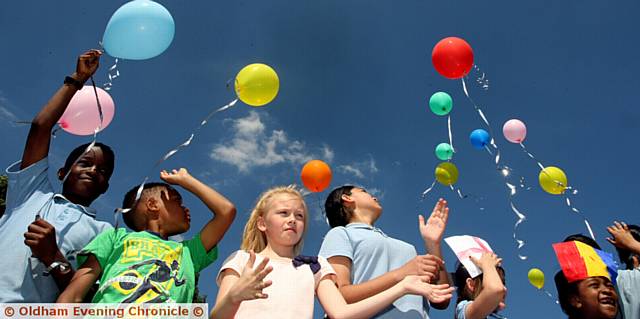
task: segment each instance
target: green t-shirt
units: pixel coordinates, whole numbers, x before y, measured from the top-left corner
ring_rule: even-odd
[[[89,243],[79,255],[78,262],[80,266],[85,261],[88,254],[93,254],[101,265],[102,271],[99,290],[95,295],[92,302],[101,303],[191,303],[195,287],[195,274],[199,272],[217,259],[217,246],[207,252],[203,246],[199,234],[192,239],[181,242],[165,240],[157,235],[147,231],[127,233],[125,229],[120,228],[104,231]]]

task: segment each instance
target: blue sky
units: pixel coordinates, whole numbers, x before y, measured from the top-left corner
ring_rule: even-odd
[[[116,149],[117,163],[110,190],[95,203],[101,219],[112,220],[112,212],[128,189],[141,181],[161,155],[183,141],[209,111],[234,99],[234,92],[225,85],[245,65],[258,61],[272,66],[280,74],[281,90],[274,102],[261,109],[240,104],[213,118],[194,140],[192,145],[163,164],[162,168],[187,167],[195,175],[230,198],[238,206],[238,218],[220,245],[220,260],[203,272],[200,287],[211,305],[217,292],[214,279],[223,259],[239,247],[242,228],[258,194],[272,185],[299,183],[299,172],[305,159],[326,159],[334,171],[333,187],[349,182],[363,185],[378,194],[385,209],[377,225],[391,235],[412,243],[422,252],[416,214],[429,212],[440,195],[450,201],[451,213],[446,235],[472,234],[486,239],[504,260],[508,291],[506,315],[511,318],[563,317],[557,304],[528,284],[526,273],[532,266],[542,269],[549,278],[559,269],[550,245],[575,232],[587,232],[579,216],[568,209],[563,198],[544,193],[537,184],[538,167],[517,145],[508,143],[499,133],[505,120],[518,117],[528,125],[527,147],[543,164],[561,167],[578,193],[572,203],[590,220],[599,243],[609,251],[614,249],[604,240],[606,226],[616,219],[637,224],[637,140],[640,118],[635,94],[638,80],[637,2],[567,1],[332,1],[161,1],[173,15],[177,29],[173,43],[164,54],[146,61],[121,61],[112,94],[116,107],[115,119],[98,138]],[[14,120],[30,120],[75,66],[75,57],[85,49],[97,46],[110,15],[125,1],[16,1],[6,3],[0,13],[2,76],[0,80],[0,134],[4,137],[0,164],[6,167],[20,157],[29,127],[12,124]],[[527,217],[518,234],[527,242],[522,252],[530,258],[519,261],[511,233],[516,217],[510,209],[506,188],[488,153],[471,148],[468,133],[484,124],[464,95],[460,81],[443,79],[432,67],[430,53],[435,42],[447,36],[465,37],[475,51],[475,62],[491,83],[486,91],[469,79],[470,94],[485,112],[495,132],[503,163],[514,169],[514,176],[524,177],[526,187],[519,190],[514,202]],[[460,178],[457,186],[470,197],[462,199],[445,187],[439,186],[422,202],[419,194],[431,184],[437,160],[433,151],[437,144],[448,140],[446,119],[432,114],[426,105],[430,94],[444,90],[453,96],[452,127]],[[304,252],[315,255],[328,228],[318,208],[327,193],[307,197],[312,216]],[[91,139],[60,133],[51,146],[51,163],[58,168],[72,147]],[[192,211],[192,235],[211,215],[194,197],[185,196]],[[105,56],[95,81],[103,84],[113,59]],[[453,318],[453,304],[447,311],[432,311],[431,318]],[[444,248],[448,270],[453,271],[454,255]],[[555,294],[555,287],[549,279],[545,288]]]

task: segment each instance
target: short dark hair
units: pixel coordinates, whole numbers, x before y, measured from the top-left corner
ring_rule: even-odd
[[[135,208],[137,207],[136,197],[140,184],[130,189],[125,195],[122,204],[122,209],[129,209],[131,210],[123,214],[123,219],[127,227],[135,231],[142,231],[143,225],[141,225],[141,219]],[[157,190],[164,189],[171,193],[175,193],[180,196],[179,192],[169,184],[161,182],[153,182],[144,184],[141,196],[138,201],[144,197],[149,195],[152,191]]]
[[[346,226],[351,218],[352,212],[347,209],[343,204],[342,195],[351,195],[351,190],[356,187],[352,185],[345,185],[332,190],[328,196],[325,202],[325,213],[330,226],[332,228],[340,226]]]
[[[570,317],[576,317],[576,309],[571,305],[570,301],[570,297],[575,295],[578,293],[577,289],[579,281],[569,283],[564,274],[562,270],[561,270],[555,274],[554,279],[558,295],[558,301],[563,312]]]
[[[76,160],[82,156],[87,148],[91,143],[87,143],[79,146],[72,150],[68,156],[66,160],[63,168],[65,172],[68,172],[71,167],[76,161]],[[111,165],[111,169],[108,175],[109,178],[113,172],[113,170],[115,163],[115,154],[113,150],[108,146],[102,143],[98,142],[93,146],[100,148],[104,155],[106,160],[110,161]]]
[[[637,254],[635,254],[628,250],[623,249],[616,247],[616,250],[618,254],[620,261],[625,264],[626,268],[630,270],[634,268],[633,259],[632,257],[636,256],[636,257],[640,258]],[[640,242],[640,226],[636,225],[627,225],[630,231],[632,236],[635,240]]]

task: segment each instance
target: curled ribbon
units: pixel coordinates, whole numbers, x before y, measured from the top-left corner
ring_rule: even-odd
[[[512,212],[516,215],[517,219],[513,228],[513,238],[517,245],[518,255],[519,259],[526,260],[527,256],[521,254],[520,252],[525,243],[524,239],[518,239],[517,232],[518,226],[526,220],[526,215],[521,212],[516,206],[513,201],[513,197],[516,195],[517,191],[516,187],[507,181],[512,171],[508,166],[500,164],[501,157],[500,150],[496,143],[495,144],[494,134],[490,124],[482,109],[476,104],[471,96],[470,96],[464,77],[461,78],[463,92],[472,105],[488,129],[490,136],[490,144],[485,146],[485,148],[490,155],[494,157],[494,164],[496,165],[496,169],[500,172],[504,180],[505,185],[509,190],[509,202]],[[476,80],[486,91],[489,87],[488,82],[483,72],[481,77]],[[475,70],[479,72],[477,65],[474,65]]]
[[[170,150],[157,161],[153,166],[150,171],[154,170],[162,163],[177,153],[182,149],[190,145],[192,141],[199,131],[207,124],[211,117],[218,113],[226,110],[233,106],[237,103],[238,99],[234,99],[234,100],[227,104],[221,107],[215,109],[210,112],[200,123],[192,132],[187,139],[187,140],[182,143],[176,147]],[[137,190],[135,199],[132,207],[135,207],[141,196],[145,185],[149,178],[149,175],[146,175]],[[116,208],[114,212],[115,228],[119,227],[118,226],[118,213],[127,213],[131,211],[131,208]]]
[[[578,192],[578,190],[568,185],[564,185],[561,181],[553,180],[556,184],[564,189],[564,195],[566,204],[569,209],[573,212],[580,215],[591,237],[595,240],[595,236],[588,220],[572,203],[569,197],[571,195],[576,195]],[[549,175],[548,175],[544,169],[544,165],[538,160],[535,157],[535,156],[528,151],[523,143],[519,143],[523,150],[529,157],[535,161],[538,166],[547,177],[554,179]]]

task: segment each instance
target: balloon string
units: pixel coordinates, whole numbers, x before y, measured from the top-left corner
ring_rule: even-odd
[[[461,80],[464,93],[488,129],[491,138],[489,145],[485,145],[485,149],[493,158],[494,164],[496,165],[496,169],[500,172],[504,180],[504,182],[509,191],[509,202],[511,209],[517,218],[513,228],[513,238],[517,245],[518,257],[521,260],[525,260],[529,257],[520,253],[526,242],[522,239],[519,239],[517,235],[518,226],[526,220],[526,215],[521,212],[516,206],[513,201],[513,199],[517,192],[517,188],[506,180],[511,174],[511,170],[508,166],[500,164],[501,155],[500,150],[495,141],[493,131],[489,122],[481,108],[473,100],[468,91],[464,76]],[[483,88],[488,89],[488,81],[486,88],[483,84]],[[493,153],[490,147],[489,146],[493,147]]]
[[[94,131],[92,140],[82,153],[76,158],[70,167],[65,174],[61,182],[62,186],[66,182],[71,172],[71,168],[76,165],[81,158],[86,154],[90,152],[97,142],[97,137],[98,133],[101,129],[103,124],[103,114],[95,83],[92,76],[91,81],[95,96],[100,120],[100,124]],[[36,218],[37,219],[41,217],[41,213],[44,208],[48,203],[47,214],[50,209],[54,194],[43,204],[43,206],[37,211]],[[60,128],[55,128],[51,134],[55,137],[56,132]]]
[[[510,192],[509,193],[509,201],[511,209],[514,213],[518,219],[514,225],[512,237],[517,244],[518,258],[521,260],[526,260],[528,257],[525,255],[521,254],[521,249],[526,245],[525,241],[517,237],[518,229],[519,225],[525,221],[526,217],[516,206],[513,201],[513,197],[517,194],[517,190],[516,186],[512,184],[505,181],[505,185],[509,188]],[[503,175],[505,175],[504,172],[503,170]]]
[[[546,295],[547,296],[557,304],[559,304],[559,302],[550,292],[545,289],[542,289],[542,290]]]
[[[523,143],[519,143],[519,144],[525,153],[532,159],[533,159],[541,170],[545,170],[543,169],[545,168],[543,164],[535,158],[535,156],[528,151]]]
[[[455,149],[453,143],[452,133],[451,124],[451,117],[449,114],[448,119],[448,133],[450,145],[452,149],[452,152],[455,153]]]
[[[105,91],[110,91],[113,87],[113,80],[120,76],[118,65],[119,60],[118,58],[114,58],[114,64],[108,68],[107,73],[108,80],[107,81],[103,86],[103,87]],[[101,40],[98,43],[102,51],[105,52],[104,46]]]
[[[424,200],[429,192],[434,188],[436,181],[436,179],[434,179],[432,183],[426,190],[422,192],[421,196],[421,200]]]
[[[120,73],[118,67],[118,58],[115,58],[114,64],[110,67],[109,67],[107,75],[108,77],[108,81],[104,84],[103,85],[105,91],[110,91],[113,87],[113,81],[120,76]]]
[[[460,189],[461,188],[454,188],[453,185],[449,185],[450,189],[456,193],[461,199],[465,199],[466,198],[470,196],[467,194],[463,194]]]
[[[82,154],[80,154],[78,158],[76,158],[71,167],[77,164],[81,157],[88,153],[95,145],[97,141],[98,132],[100,132],[102,128],[104,119],[101,105],[97,91],[96,85],[93,77],[90,77],[94,94],[96,99],[96,103],[98,111],[100,122],[98,126],[94,130],[92,142],[90,143]],[[62,180],[63,185],[71,172],[70,168]]]
[[[485,73],[481,71],[479,67],[475,64],[474,63],[473,67],[475,71],[478,75],[476,78],[476,82],[483,88],[481,89],[488,90],[489,88],[489,79],[487,78]]]
[[[490,144],[496,149],[498,148],[495,142],[494,137],[493,131],[489,122],[482,110],[474,101],[468,92],[466,83],[464,77],[461,78],[464,93],[467,98],[471,103],[485,124],[490,134],[491,139],[490,140]]]
[[[557,180],[553,177],[547,173],[544,166],[532,153],[528,151],[523,143],[519,143],[524,152],[532,159],[536,162],[537,166],[541,169],[541,173],[544,174],[556,184],[564,189],[563,193],[565,197],[565,201],[568,207],[571,211],[575,213],[580,214],[591,237],[595,240],[595,236],[588,220],[572,203],[568,195],[576,195],[578,192],[578,190]]]
[[[221,107],[215,109],[208,114],[192,132],[187,139],[187,140],[182,143],[169,151],[158,160],[153,166],[150,170],[150,172],[154,171],[159,165],[177,153],[182,149],[190,145],[193,139],[197,134],[208,122],[211,117],[218,113],[226,110],[233,106],[237,103],[238,99],[234,99],[234,100],[227,104]],[[145,176],[136,193],[136,196],[134,201],[132,207],[135,207],[141,196],[145,185],[149,178],[149,175]],[[118,219],[117,217],[118,213],[128,213],[132,208],[116,208],[114,212],[114,217],[116,221],[116,229],[118,224]]]

